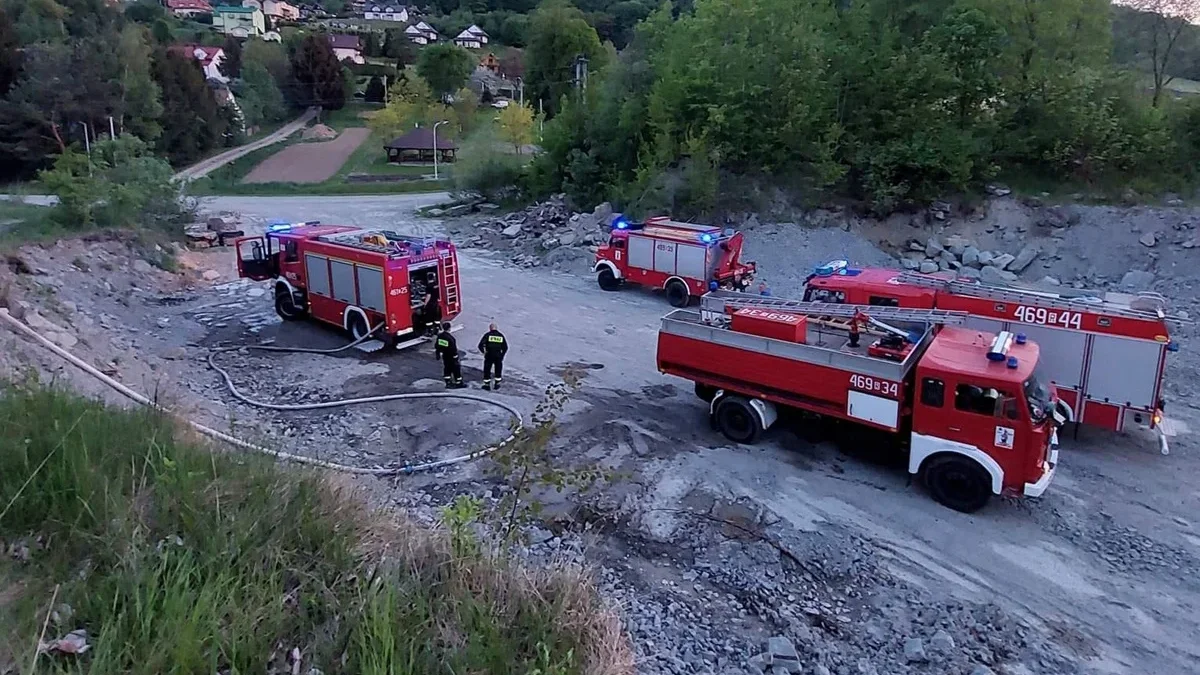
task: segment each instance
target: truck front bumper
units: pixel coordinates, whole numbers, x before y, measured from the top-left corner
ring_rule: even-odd
[[[1050,456],[1047,462],[1048,469],[1045,472],[1035,483],[1025,483],[1023,493],[1025,497],[1039,497],[1045,492],[1052,480],[1057,469],[1058,457],[1058,451],[1057,447],[1051,447]]]

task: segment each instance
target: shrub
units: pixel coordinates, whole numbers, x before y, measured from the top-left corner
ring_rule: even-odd
[[[489,130],[482,130],[464,143],[454,169],[454,183],[457,190],[476,191],[491,201],[503,201],[514,197],[523,189],[525,170],[521,159],[504,151],[504,144]]]
[[[178,188],[172,183],[173,171],[166,161],[152,155],[149,146],[135,136],[125,135],[112,140],[98,142],[92,145],[90,156],[72,147],[57,158],[53,167],[40,173],[39,180],[60,200],[51,216],[68,228],[115,227],[138,225],[160,226],[177,222],[183,215]]]

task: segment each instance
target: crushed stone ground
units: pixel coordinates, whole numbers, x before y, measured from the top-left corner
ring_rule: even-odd
[[[1039,501],[1000,501],[969,517],[939,507],[896,466],[868,463],[780,429],[756,447],[731,446],[708,428],[705,409],[685,383],[657,374],[653,357],[657,322],[669,307],[650,292],[600,293],[590,276],[513,266],[506,255],[464,249],[461,258],[466,346],[495,320],[512,342],[503,397],[530,413],[545,389],[568,367],[584,373],[583,385],[567,407],[551,450],[563,464],[598,463],[618,474],[618,480],[584,496],[547,492],[545,521],[529,529],[529,543],[519,552],[534,562],[565,560],[591,564],[605,593],[621,603],[643,674],[754,673],[770,637],[786,637],[804,674],[1190,673],[1200,661],[1200,520],[1200,493],[1191,486],[1200,466],[1195,391],[1200,360],[1190,348],[1195,328],[1179,330],[1185,348],[1168,362],[1169,413],[1185,427],[1168,457],[1160,456],[1149,436],[1108,434],[1088,429],[1064,441],[1063,462],[1051,490]],[[300,414],[267,412],[234,402],[203,362],[209,347],[274,340],[277,345],[340,346],[343,337],[319,326],[278,322],[264,285],[234,280],[231,250],[186,254],[182,276],[155,269],[120,241],[74,241],[20,250],[22,265],[0,266],[9,305],[34,312],[60,330],[72,350],[142,391],[154,391],[213,426],[255,432],[291,450],[364,467],[448,456],[501,437],[506,420],[479,405],[395,403]],[[1152,286],[1195,317],[1200,273],[1189,238],[1200,213],[1179,209],[1083,208],[1079,222],[1046,239],[1061,238],[1055,254],[1034,261],[1025,276],[1099,279],[1112,286],[1129,270],[1152,271]],[[1021,219],[1037,210],[1004,200],[984,217],[888,225],[836,214],[794,227],[750,222],[748,250],[777,294],[793,294],[813,265],[831,259],[896,265],[909,241],[960,232],[995,250],[1021,249]],[[329,357],[235,352],[218,357],[249,395],[295,402],[437,387],[438,367],[427,352]],[[401,197],[213,199],[205,208],[240,212],[251,230],[275,217],[384,227],[429,236],[457,225],[413,217],[415,207],[439,201],[438,195]],[[376,498],[432,523],[440,506],[467,492],[496,504],[506,490],[483,461],[436,473],[389,480],[360,479]],[[0,376],[15,377],[27,369],[113,401],[112,394],[9,331],[0,331]],[[477,386],[482,358],[469,353],[463,373]],[[1165,234],[1151,247],[1138,242],[1150,227]]]

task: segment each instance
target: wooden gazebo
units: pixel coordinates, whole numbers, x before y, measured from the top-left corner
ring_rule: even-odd
[[[410,132],[387,143],[384,148],[387,153],[389,163],[433,163],[435,155],[435,140],[433,128],[416,128]],[[437,162],[453,163],[456,158],[457,144],[451,139],[444,137],[437,137],[436,142]]]

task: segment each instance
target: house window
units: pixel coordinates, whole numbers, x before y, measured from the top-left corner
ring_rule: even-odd
[[[921,399],[922,404],[932,407],[941,408],[944,403],[944,382],[934,378],[922,378]]]
[[[898,299],[889,297],[879,296],[870,296],[868,304],[872,306],[891,307],[898,307],[899,303]]]
[[[1010,397],[993,388],[986,388],[968,384],[961,384],[956,387],[955,398],[955,409],[962,411],[992,417],[1001,415],[1000,403]],[[1006,408],[1003,412],[1007,412]]]

